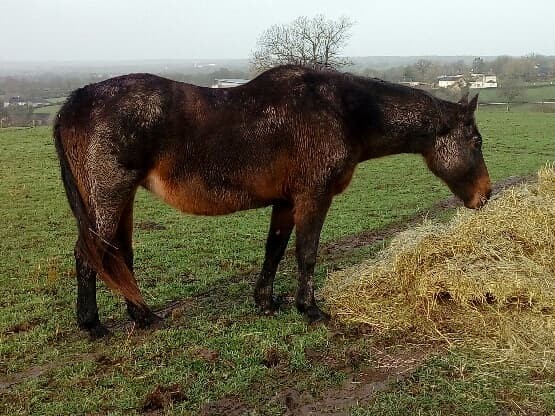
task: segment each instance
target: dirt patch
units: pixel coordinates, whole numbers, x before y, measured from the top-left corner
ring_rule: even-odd
[[[157,386],[152,392],[148,394],[141,409],[144,414],[154,415],[155,414],[162,414],[162,411],[173,405],[187,400],[187,398],[178,384],[172,384],[168,386]]]
[[[243,415],[248,414],[250,408],[243,402],[239,396],[235,395],[228,395],[216,401],[210,402],[203,406],[200,414],[203,416],[239,416]]]
[[[50,371],[66,367],[70,363],[74,363],[95,360],[100,356],[98,354],[90,353],[85,353],[83,354],[77,354],[67,358],[67,360],[50,363],[44,365],[32,367],[24,371],[16,373],[0,378],[0,392],[5,390],[19,383],[37,378]]]
[[[220,354],[218,351],[212,350],[205,348],[200,347],[198,348],[193,349],[192,354],[194,357],[198,359],[209,363],[213,363],[217,361],[220,356]]]
[[[266,367],[269,368],[274,367],[278,365],[282,362],[284,358],[282,353],[278,349],[274,347],[270,347],[264,351],[264,357],[261,363]]]
[[[11,335],[30,331],[31,330],[35,327],[41,323],[41,321],[37,319],[30,319],[32,320],[25,321],[17,324],[13,326],[6,331],[6,335]]]
[[[312,364],[319,363],[331,369],[342,371],[348,369],[344,360],[338,355],[332,353],[335,349],[332,347],[325,350],[318,350],[310,348],[305,348],[304,352],[306,359],[310,361]]]
[[[431,356],[440,352],[439,347],[430,345],[412,345],[402,350],[387,348],[372,348],[367,354],[352,346],[347,348],[342,357],[330,357],[330,351],[335,347],[330,347],[327,352],[306,349],[305,353],[310,361],[322,363],[336,370],[340,369],[347,374],[347,379],[338,386],[326,389],[316,394],[295,388],[296,378],[289,369],[280,369],[271,376],[272,380],[271,385],[281,386],[274,395],[272,390],[268,390],[267,401],[282,406],[285,415],[294,416],[323,415],[348,415],[353,406],[370,404],[374,399],[377,393],[389,390],[393,384],[407,378]],[[227,395],[220,399],[206,404],[202,409],[201,415],[231,415],[258,414],[258,406],[249,406],[236,395]],[[251,391],[266,391],[265,380],[251,385]]]
[[[152,221],[143,221],[138,223],[134,226],[138,229],[148,231],[154,231],[165,230],[168,228],[162,224]]]
[[[354,368],[358,368],[363,363],[366,358],[366,354],[357,346],[352,346],[347,348],[345,352],[345,362],[349,367]]]
[[[434,352],[429,349],[419,349],[406,351],[394,354],[389,354],[383,351],[375,352],[375,360],[372,365],[358,370],[350,374],[347,380],[337,387],[331,388],[324,391],[316,397],[304,392],[289,388],[282,392],[280,400],[287,409],[287,414],[293,416],[324,415],[348,415],[352,406],[369,404],[379,392],[386,391],[394,383],[406,378],[428,358]]]
[[[123,361],[121,358],[117,358],[109,357],[103,354],[100,354],[96,356],[95,361],[98,366],[103,367],[110,367],[118,365],[123,363]]]

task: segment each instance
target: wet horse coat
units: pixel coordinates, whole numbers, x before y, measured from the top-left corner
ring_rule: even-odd
[[[200,215],[222,215],[242,210],[269,206],[273,207],[263,267],[255,289],[255,302],[265,314],[276,311],[272,290],[274,277],[292,231],[296,227],[296,249],[299,271],[296,305],[312,322],[327,318],[315,303],[312,279],[321,228],[333,197],[347,187],[358,163],[373,158],[399,153],[418,153],[423,155],[429,167],[470,207],[478,207],[488,198],[490,190],[489,177],[481,153],[481,138],[474,121],[476,101],[453,103],[440,100],[422,91],[378,80],[329,71],[319,71],[293,66],[284,66],[267,71],[245,85],[229,89],[210,89],[177,82],[148,74],[134,74],[114,78],[76,90],[68,99],[57,116],[54,133],[66,193],[79,226],[79,236],[75,250],[78,283],[77,312],[78,323],[95,337],[107,332],[99,322],[95,289],[95,274],[126,298],[129,312],[139,325],[147,325],[158,320],[143,301],[132,271],[132,216],[134,195],[139,186],[145,187],[169,204],[186,213]]]

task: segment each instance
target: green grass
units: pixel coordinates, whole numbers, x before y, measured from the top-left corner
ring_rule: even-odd
[[[54,98],[48,98],[47,101],[54,104],[61,104],[68,98],[66,97],[56,97]]]
[[[26,414],[139,413],[148,394],[158,386],[179,385],[186,398],[165,409],[182,414],[196,414],[205,403],[230,395],[238,397],[259,414],[282,414],[286,408],[275,396],[287,387],[316,394],[346,378],[347,369],[331,365],[327,359],[313,361],[305,352],[313,349],[336,361],[344,361],[347,350],[355,347],[368,353],[376,345],[403,343],[404,339],[379,340],[368,336],[332,337],[326,328],[309,328],[293,308],[287,308],[275,318],[258,317],[251,299],[252,285],[262,261],[264,240],[269,219],[269,209],[244,212],[224,217],[208,218],[183,216],[143,191],[139,192],[136,204],[135,224],[153,220],[166,228],[161,230],[137,229],[134,236],[137,278],[148,303],[158,308],[173,300],[185,300],[183,308],[167,318],[167,328],[154,332],[116,330],[111,338],[90,343],[74,322],[75,289],[72,254],[76,230],[62,188],[49,128],[6,129],[0,130],[0,216],[2,224],[0,239],[0,374],[8,375],[52,363],[56,366],[37,378],[28,379],[0,393],[0,414]],[[520,406],[530,402],[540,410],[555,412],[555,401],[546,388],[554,379],[534,381],[532,376],[498,365],[488,374],[477,373],[462,381],[450,372],[461,354],[473,364],[471,353],[456,352],[427,361],[410,379],[396,385],[392,391],[380,394],[372,406],[355,410],[356,414],[404,414],[413,413],[450,414],[455,407],[459,413],[497,414],[504,409],[511,409],[505,394]],[[429,173],[418,156],[404,155],[370,161],[360,166],[348,191],[335,200],[322,234],[323,243],[402,220],[450,195],[448,189]],[[486,159],[493,180],[533,173],[545,162],[555,160],[555,114],[532,113],[499,113],[480,110],[479,115]],[[328,271],[357,262],[377,251],[377,245],[348,251],[338,258],[322,258],[317,267],[317,280],[320,284]],[[102,321],[122,321],[127,318],[122,301],[99,285],[99,307]],[[277,275],[277,293],[293,293],[295,286],[295,264],[289,255]],[[268,351],[279,351],[279,365],[269,368],[261,363]],[[217,359],[207,359],[204,350],[219,352]],[[539,397],[527,385],[533,382],[538,384]]]
[[[515,100],[520,101],[535,102],[545,100],[555,101],[555,85],[547,85],[545,86],[536,86],[538,87],[531,86],[525,87],[521,90],[523,91],[522,95]],[[496,88],[494,89],[481,89],[471,90],[472,93],[480,93],[480,102],[505,102],[506,100],[501,94],[501,89]]]
[[[469,415],[478,416],[506,414],[525,415],[553,414],[555,410],[555,373],[551,372],[539,376],[538,373],[516,368],[503,368],[498,364],[494,366],[484,366],[481,359],[472,350],[459,350],[430,360],[407,379],[397,383],[390,391],[379,394],[376,400],[368,406],[353,407],[352,414],[358,416],[401,416],[411,414],[436,415]]]
[[[58,97],[54,98],[50,98],[46,100],[49,102],[53,105],[42,106],[44,107],[39,107],[34,109],[34,113],[45,113],[50,115],[50,120],[53,120],[54,116],[57,114],[67,97]]]
[[[53,105],[49,105],[41,107],[35,108],[34,112],[37,113],[46,113],[51,115],[52,116],[56,115],[60,108],[61,108],[61,104],[55,104]]]
[[[51,105],[40,107],[35,108],[33,111],[34,114],[48,114],[48,124],[53,124],[53,122],[54,118],[60,109],[62,105],[60,104],[55,104]]]

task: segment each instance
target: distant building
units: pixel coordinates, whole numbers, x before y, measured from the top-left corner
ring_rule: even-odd
[[[11,96],[8,101],[3,101],[3,106],[4,108],[21,106],[25,106],[38,107],[52,105],[44,99],[40,98],[34,98],[30,100],[26,100],[21,98],[21,96]]]
[[[497,76],[493,74],[487,74],[473,73],[475,74],[470,74],[471,80],[469,84],[462,74],[456,75],[445,75],[438,77],[438,86],[441,88],[450,88],[455,86],[464,87],[468,84],[470,88],[476,89],[491,88],[497,88]]]
[[[416,81],[400,81],[399,84],[411,87],[416,87],[421,85],[425,85],[425,83]]]
[[[22,96],[13,96],[9,98],[9,100],[4,102],[3,104],[4,108],[12,106],[23,106],[27,104],[27,101],[24,100],[20,97]]]
[[[457,85],[465,86],[466,84],[466,80],[465,82],[464,77],[462,74],[460,75],[449,76],[445,75],[438,77],[438,86],[441,88],[448,88]]]
[[[472,74],[473,81],[470,84],[470,88],[480,89],[487,88],[497,88],[498,84],[497,83],[497,76],[492,74]]]
[[[212,88],[226,88],[239,86],[244,84],[250,81],[251,80],[241,79],[215,79],[215,81],[213,85],[212,84]]]
[[[195,63],[194,62],[193,67],[196,68],[213,67],[217,66],[216,65],[216,63]]]
[[[33,107],[38,107],[51,105],[51,103],[50,103],[44,99],[40,98],[33,98],[32,100],[27,103]]]

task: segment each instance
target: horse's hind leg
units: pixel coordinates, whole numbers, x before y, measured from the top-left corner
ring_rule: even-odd
[[[256,283],[254,294],[255,301],[261,312],[267,315],[271,315],[277,311],[278,306],[273,297],[273,284],[278,265],[282,258],[288,243],[294,224],[292,209],[289,205],[277,204],[273,206],[270,227],[268,234],[265,251],[265,258],[261,273]]]
[[[132,243],[133,221],[133,207],[134,199],[132,196],[122,212],[117,231],[116,238],[117,245],[123,256],[127,266],[133,273],[133,252]],[[138,306],[126,299],[127,308],[129,315],[136,323],[138,327],[142,328],[150,326],[154,324],[159,324],[162,320],[148,308]]]
[[[103,246],[103,267],[109,272],[111,277],[115,282],[116,289],[120,290],[124,297],[126,292],[141,295],[132,271],[133,262],[132,241],[132,212],[134,195],[139,184],[141,175],[135,171],[122,170],[113,160],[103,154],[92,167],[99,170],[90,172],[92,185],[90,199],[91,209],[94,213],[95,231],[96,237]],[[155,314],[143,303],[135,306],[127,306],[133,319],[141,326],[146,326],[155,321]],[[131,298],[126,298],[127,305],[131,304]]]
[[[81,254],[80,248],[81,240],[78,240],[74,251],[76,263],[77,291],[77,298],[76,309],[77,321],[80,328],[89,332],[91,338],[95,339],[103,336],[109,333],[108,329],[102,325],[99,319],[96,295],[96,272],[86,262]]]

